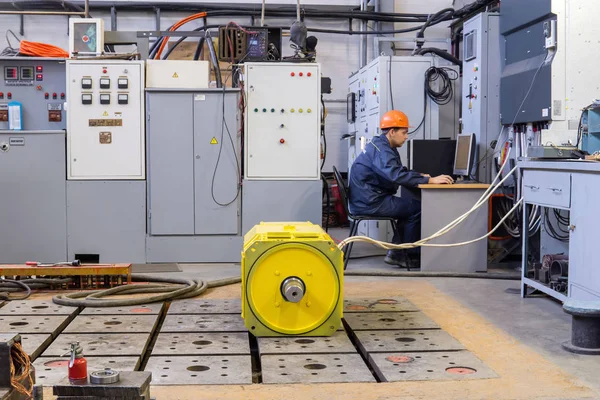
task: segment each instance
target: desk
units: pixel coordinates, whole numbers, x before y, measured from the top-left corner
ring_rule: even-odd
[[[529,204],[570,211],[569,239],[567,243],[550,239],[542,224],[540,238],[540,255],[564,253],[569,255],[567,290],[566,294],[555,291],[546,284],[528,277],[527,271],[528,267],[527,258],[523,256],[522,269],[522,298],[526,295],[528,286],[533,287],[561,301],[571,298],[577,300],[600,300],[600,265],[598,261],[598,202],[600,198],[600,163],[570,160],[560,161],[523,160],[518,162],[521,194],[525,204]],[[527,255],[531,244],[526,233],[523,237],[523,255]],[[527,232],[528,210],[523,206],[524,225],[521,232]]]
[[[448,185],[426,184],[420,185],[422,208],[421,233],[422,237],[430,236],[467,211],[475,204],[489,186],[488,184],[456,184]],[[421,248],[421,271],[466,272],[474,272],[487,271],[487,240],[483,240],[465,246],[455,247],[429,247],[425,246]],[[433,244],[460,243],[480,237],[487,233],[488,223],[488,204],[482,206],[455,228],[446,234],[429,242]]]

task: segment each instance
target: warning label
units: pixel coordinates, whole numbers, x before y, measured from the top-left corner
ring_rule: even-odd
[[[173,72],[175,73],[171,76],[174,78],[178,78],[179,77],[177,73],[178,72]]]
[[[103,116],[105,117],[109,116],[109,115],[107,111],[104,111]]]
[[[217,137],[213,137],[210,142],[211,145],[215,145],[219,143],[218,142],[216,138]]]

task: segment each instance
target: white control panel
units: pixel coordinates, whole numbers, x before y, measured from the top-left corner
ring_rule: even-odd
[[[262,180],[320,179],[320,127],[321,119],[320,86],[321,82],[320,65],[316,63],[245,63],[245,74],[246,113],[245,124],[245,179]]]
[[[145,179],[144,100],[144,61],[108,60],[67,60],[67,88],[68,94],[67,131],[67,169],[68,179],[79,180]]]

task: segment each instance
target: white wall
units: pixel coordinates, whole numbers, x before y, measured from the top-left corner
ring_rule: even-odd
[[[326,131],[328,146],[328,152],[324,171],[328,172],[332,171],[331,165],[339,166],[342,171],[347,170],[347,142],[339,139],[347,131],[345,98],[347,93],[347,77],[359,68],[359,36],[314,34],[319,40],[317,61],[322,63],[323,75],[332,78],[333,93],[324,96],[328,113],[326,121]],[[68,49],[68,18],[64,16],[25,16],[24,25],[25,35],[23,39],[48,43]],[[443,8],[452,6],[452,0],[380,0],[384,2],[394,1],[395,12],[426,13],[434,13]],[[155,14],[150,12],[118,12],[117,24],[119,30],[153,30],[155,26]],[[0,49],[7,46],[3,33],[9,28],[18,35],[20,20],[18,16],[0,15]],[[343,21],[306,20],[306,26],[348,30],[348,23]],[[163,29],[190,13],[162,12],[161,25]],[[450,37],[445,23],[429,28],[426,32],[426,37]],[[93,12],[92,16],[104,18],[106,29],[110,29],[110,13]],[[282,24],[289,25],[293,20],[277,19],[266,19],[270,25]],[[227,23],[231,19],[222,19],[210,18],[209,24]],[[250,18],[236,18],[237,23],[250,24]],[[193,29],[200,26],[200,22],[191,22],[185,28]],[[290,54],[288,38],[284,38],[284,48],[288,49],[286,55]],[[410,24],[396,24],[396,29],[407,28]],[[413,32],[402,36],[413,38],[416,34]],[[370,36],[367,44],[371,47],[374,42]],[[321,4],[328,4],[328,0],[322,0]],[[358,24],[355,23],[354,29],[358,30]],[[124,0],[114,0],[115,4]]]

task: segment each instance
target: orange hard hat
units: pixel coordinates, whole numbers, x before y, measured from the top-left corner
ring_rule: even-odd
[[[403,112],[396,110],[392,110],[385,113],[381,119],[380,124],[380,129],[399,128],[410,128],[408,118]]]

